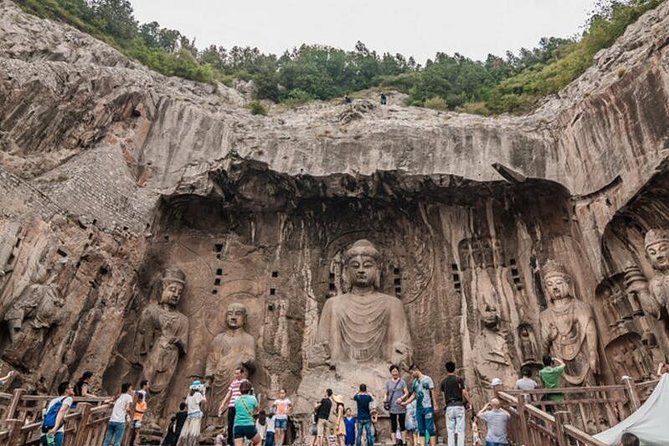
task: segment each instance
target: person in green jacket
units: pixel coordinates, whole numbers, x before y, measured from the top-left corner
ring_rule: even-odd
[[[559,388],[561,383],[561,378],[564,373],[566,365],[562,360],[556,357],[552,357],[549,355],[545,355],[543,359],[544,368],[539,371],[539,375],[542,385],[546,389],[550,389]],[[564,401],[564,394],[560,393],[549,393],[545,395],[543,399],[547,401]],[[546,411],[553,413],[555,406],[552,405],[546,406]]]
[[[240,390],[241,396],[236,399],[235,404],[235,412],[233,433],[235,446],[243,446],[245,438],[251,441],[254,446],[260,443],[261,437],[257,431],[254,416],[258,408],[258,402],[255,396],[251,395],[252,386],[249,381],[245,381],[240,384]]]

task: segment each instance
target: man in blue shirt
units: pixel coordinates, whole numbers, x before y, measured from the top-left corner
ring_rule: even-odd
[[[431,446],[436,446],[436,432],[434,418],[434,414],[437,409],[434,394],[434,384],[432,378],[423,374],[416,363],[410,366],[410,371],[414,380],[412,386],[412,392],[408,398],[402,398],[401,404],[406,406],[415,400],[417,404],[416,411],[416,420],[417,430],[420,437],[424,437],[429,434],[429,441]]]
[[[365,431],[367,446],[374,446],[374,439],[372,433],[372,424],[370,404],[373,400],[373,397],[367,392],[367,388],[365,384],[360,384],[358,393],[356,393],[353,397],[357,405],[357,427],[356,446],[360,446],[362,438],[362,431]]]

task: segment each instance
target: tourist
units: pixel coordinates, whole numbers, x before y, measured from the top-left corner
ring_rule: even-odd
[[[140,389],[135,392],[138,394],[142,394],[144,398],[143,399],[148,405],[149,389],[150,391],[149,381],[145,379],[141,381],[140,380],[139,388]]]
[[[93,376],[93,372],[89,371],[85,371],[76,383],[74,387],[74,395],[78,397],[93,397],[97,396],[91,392],[90,378]]]
[[[109,446],[113,443],[114,446],[120,446],[123,439],[123,436],[127,419],[132,415],[133,390],[131,383],[123,383],[121,387],[121,393],[115,400],[107,429],[103,442],[103,446]]]
[[[239,385],[240,395],[235,402],[234,437],[234,446],[244,446],[245,440],[250,440],[252,445],[260,444],[261,438],[257,431],[254,419],[254,415],[258,406],[258,402],[255,397],[251,395],[252,385],[247,379]]]
[[[410,369],[413,378],[412,391],[409,397],[405,399],[403,398],[402,404],[407,405],[416,399],[416,425],[419,437],[423,438],[428,434],[430,445],[436,446],[436,433],[434,419],[434,415],[436,408],[436,402],[434,398],[434,384],[432,378],[423,374],[417,364],[413,364]],[[424,439],[420,442],[424,442]]]
[[[447,374],[440,386],[441,391],[444,397],[447,426],[447,430],[448,446],[464,446],[465,442],[466,419],[465,415],[467,405],[469,401],[468,391],[465,387],[464,379],[455,374],[456,366],[454,362],[450,361],[445,364]]]
[[[621,446],[640,446],[640,442],[639,438],[635,435],[627,432],[622,435],[621,440],[622,441],[618,444]]]
[[[247,380],[246,371],[241,365],[234,370],[234,379],[229,386],[228,390],[219,407],[218,412],[219,418],[227,410],[227,440],[229,446],[233,446],[234,436],[234,430],[235,408],[236,399],[241,395],[240,390],[240,384]]]
[[[472,415],[471,423],[472,437],[472,445],[475,446],[481,446],[482,444],[480,437],[479,429],[476,416]]]
[[[334,418],[335,418],[333,430],[337,441],[337,446],[344,446],[345,428],[344,422],[345,412],[345,408],[343,400],[341,395],[334,395],[332,398],[334,405]]]
[[[391,443],[395,443],[398,427],[401,434],[401,443],[406,444],[406,408],[399,403],[408,396],[408,391],[406,381],[401,378],[398,365],[391,365],[389,369],[391,377],[385,384],[384,407],[389,413],[391,428]]]
[[[406,406],[406,420],[405,425],[407,434],[408,446],[414,446],[417,444],[417,440],[415,437],[417,436],[416,413],[416,399]]]
[[[267,416],[267,426],[266,431],[265,446],[275,446],[275,433],[276,429],[275,424],[276,421],[274,413],[270,411]]]
[[[544,367],[540,370],[539,375],[543,388],[548,389],[560,388],[561,378],[565,370],[565,363],[557,357],[552,357],[546,354],[543,358]],[[549,401],[560,401],[564,400],[564,395],[561,393],[548,393],[543,396],[542,400]],[[546,406],[545,410],[550,413],[554,412],[555,407],[553,404]],[[554,363],[559,364],[555,367]]]
[[[74,393],[73,388],[68,382],[62,382],[58,387],[58,392],[60,396],[51,400],[47,406],[45,414],[41,425],[43,434],[41,438],[41,444],[45,446],[49,445],[62,446],[64,441],[65,425],[65,416],[73,403],[73,398]]]
[[[477,415],[478,418],[486,422],[487,427],[486,440],[485,446],[505,446],[509,445],[507,434],[507,425],[511,417],[509,413],[500,407],[500,403],[497,398],[493,398]]]
[[[10,370],[4,377],[0,377],[0,386],[4,386],[10,379],[10,378],[14,377],[17,373],[16,371]]]
[[[283,388],[279,390],[279,398],[273,402],[273,406],[275,413],[274,419],[275,417],[276,443],[279,446],[283,446],[287,428],[288,416],[292,410],[292,401],[286,397],[287,391]]]
[[[203,392],[204,388],[203,383],[198,380],[194,380],[190,387],[189,395],[186,399],[187,410],[188,414],[178,439],[177,446],[195,446],[199,445],[199,439],[202,419],[204,414],[202,405],[206,402],[206,398]]]
[[[332,400],[331,398],[333,393],[331,389],[327,389],[325,393],[325,397],[318,402],[315,406],[317,413],[317,436],[316,445],[322,446],[324,438],[330,435],[330,426],[329,419],[332,408]]]
[[[130,441],[130,446],[134,446],[137,433],[141,427],[143,418],[147,408],[147,404],[145,400],[145,394],[138,391],[136,394],[136,399],[134,411],[132,419]]]
[[[263,410],[259,410],[255,425],[256,431],[260,437],[261,443],[263,445],[265,445],[267,425],[267,413]]]
[[[176,446],[179,437],[184,425],[187,418],[187,406],[185,402],[181,402],[179,407],[179,411],[172,418],[165,437],[163,441],[162,446]]]
[[[345,431],[345,441],[344,439],[345,446],[353,446],[355,442],[355,432],[356,418],[352,416],[352,412],[350,408],[346,408],[345,413],[344,421]]]
[[[370,405],[374,399],[367,391],[366,384],[360,384],[358,392],[353,396],[353,400],[356,402],[357,408],[357,422],[356,429],[357,427],[356,446],[361,446],[362,434],[364,430],[365,435],[367,446],[374,446],[374,438],[372,432],[372,417]]]
[[[380,95],[380,104],[382,105],[386,105],[387,103],[387,98],[385,94],[386,93],[381,92]]]
[[[529,366],[525,366],[521,368],[521,373],[522,377],[516,381],[516,388],[520,390],[526,391],[530,391],[535,389],[539,386],[537,382],[531,378],[532,374],[532,370]]]
[[[313,413],[312,416],[312,423],[310,427],[310,433],[312,437],[311,446],[316,446],[317,441],[318,437],[318,429],[317,425],[318,421],[318,408],[315,408]]]
[[[656,373],[659,378],[662,378],[663,375],[667,373],[669,373],[669,364],[661,363],[659,365]]]

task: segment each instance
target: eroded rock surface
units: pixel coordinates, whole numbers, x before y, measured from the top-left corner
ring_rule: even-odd
[[[314,343],[325,300],[347,288],[342,277],[344,252],[358,239],[369,239],[381,252],[379,293],[397,297],[405,310],[413,346],[413,357],[430,376],[440,378],[445,359],[456,359],[480,400],[494,376],[510,380],[522,364],[534,367],[546,351],[558,354],[571,348],[546,344],[549,318],[560,334],[573,334],[575,317],[540,317],[557,313],[539,271],[551,260],[567,265],[572,279],[574,307],[592,308],[597,348],[578,349],[589,382],[614,383],[625,373],[641,379],[651,376],[653,364],[669,354],[666,309],[646,310],[657,294],[657,254],[647,254],[643,239],[651,229],[669,229],[669,2],[646,14],[611,48],[598,54],[593,68],[528,116],[488,118],[361,101],[350,104],[314,103],[290,110],[274,107],[268,117],[250,115],[236,90],[164,77],[138,65],[102,43],[67,26],[26,15],[8,0],[0,0],[0,312],[3,332],[32,324],[44,299],[55,286],[63,298],[63,315],[20,338],[36,350],[21,358],[10,336],[2,336],[1,357],[31,382],[43,375],[50,386],[88,370],[95,370],[94,384],[111,394],[125,380],[139,380],[147,371],[146,360],[137,355],[140,315],[159,304],[162,271],[178,268],[188,279],[175,311],[187,318],[188,347],[171,362],[164,407],[153,409],[155,418],[174,410],[192,376],[204,376],[212,341],[226,330],[226,308],[235,301],[247,307],[245,330],[255,339],[259,394],[272,398],[281,386],[309,398],[302,379],[310,373],[317,384],[319,370],[310,370],[307,353]],[[346,367],[333,371],[336,379],[347,380]],[[314,399],[323,392],[313,385]],[[42,278],[40,268],[53,272]]]

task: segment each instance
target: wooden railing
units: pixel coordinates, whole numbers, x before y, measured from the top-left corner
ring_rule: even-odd
[[[13,394],[0,393],[0,446],[38,446],[42,435],[41,428],[42,413],[53,396],[43,396],[25,395],[24,389],[16,389]],[[105,434],[111,413],[112,405],[106,402],[108,398],[99,397],[93,398],[75,398],[76,407],[70,410],[65,419],[65,425],[64,446],[94,446],[101,445]],[[127,444],[129,429],[126,429],[123,444]]]
[[[652,391],[658,380],[635,384],[631,378],[625,378],[622,385],[587,387],[563,388],[547,390],[539,389],[531,391],[509,390],[499,390],[495,393],[512,417],[509,427],[509,438],[514,445],[535,446],[606,446],[591,435],[616,424],[638,409]],[[562,393],[566,398],[561,401],[548,401],[543,398],[552,393]]]

